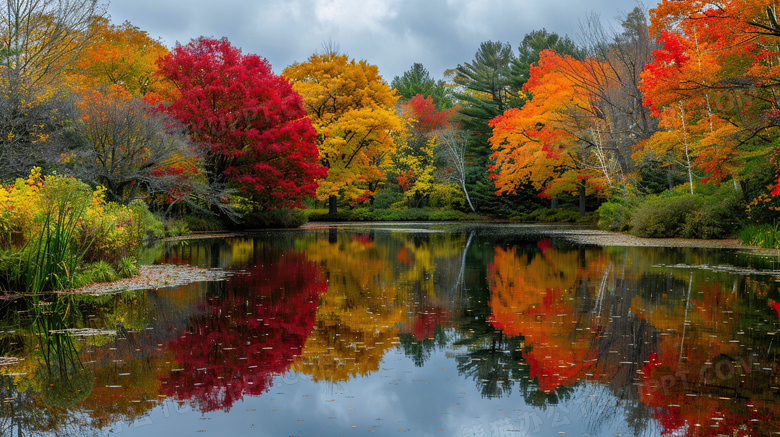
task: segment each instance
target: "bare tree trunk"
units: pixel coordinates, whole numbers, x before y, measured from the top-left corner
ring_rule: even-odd
[[[452,171],[452,175],[448,177],[451,181],[456,182],[463,192],[469,207],[474,214],[476,211],[471,201],[466,185],[466,174],[465,170],[466,164],[465,157],[465,153],[467,142],[466,136],[462,133],[449,128],[448,130],[437,132],[436,137],[442,141],[437,141],[438,150],[443,150],[444,156]]]
[[[465,178],[462,179],[461,185],[462,191],[463,191],[467,201],[469,207],[473,213],[477,213],[470,199],[465,183]]]
[[[682,129],[685,154],[687,168],[689,180],[690,188],[690,193],[693,194],[693,186],[692,175],[691,162],[689,153],[689,149],[685,119],[685,113],[682,101],[679,101],[680,115],[682,123]]]

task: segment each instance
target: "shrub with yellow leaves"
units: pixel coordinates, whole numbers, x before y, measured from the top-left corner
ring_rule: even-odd
[[[33,292],[67,288],[84,282],[84,278],[76,279],[86,263],[102,261],[118,266],[123,259],[136,253],[149,233],[162,227],[141,201],[127,206],[105,201],[105,189],[101,187],[93,190],[87,185],[71,177],[53,175],[43,176],[40,168],[35,167],[26,179],[17,179],[13,185],[0,186],[0,287],[9,290]]]

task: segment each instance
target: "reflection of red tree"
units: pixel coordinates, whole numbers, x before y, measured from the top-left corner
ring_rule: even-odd
[[[407,326],[400,332],[405,333],[412,333],[417,341],[429,340],[434,338],[436,327],[448,324],[450,320],[450,313],[447,309],[428,306],[418,312],[411,327]]]
[[[641,402],[651,407],[654,416],[662,428],[662,435],[709,436],[727,435],[732,436],[751,436],[768,435],[778,430],[780,413],[772,387],[778,382],[763,369],[775,369],[772,358],[752,352],[760,348],[749,344],[750,338],[742,336],[743,323],[734,323],[740,311],[737,294],[717,283],[701,284],[702,292],[699,299],[691,298],[686,306],[664,304],[653,306],[635,299],[634,305],[648,308],[646,316],[655,326],[663,329],[668,334],[661,338],[659,353],[651,355],[642,368]]]
[[[175,369],[163,379],[163,393],[184,400],[195,400],[203,412],[229,408],[245,394],[259,395],[269,388],[273,378],[288,370],[294,358],[298,356],[313,327],[320,295],[326,291],[327,285],[316,264],[305,260],[305,256],[295,253],[286,253],[274,263],[260,263],[247,275],[234,276],[226,285],[223,296],[210,298],[203,306],[203,313],[190,319],[190,332],[171,343],[181,370]]]
[[[652,354],[649,360],[643,367],[643,386],[641,392],[641,401],[651,407],[655,418],[661,426],[661,436],[751,436],[766,435],[768,422],[751,421],[751,415],[770,407],[770,411],[777,409],[757,399],[748,402],[738,397],[731,399],[724,396],[724,386],[732,385],[727,381],[716,378],[714,374],[721,363],[716,362],[708,372],[703,371],[699,374],[687,370],[685,366],[678,363],[672,347],[664,347],[661,355]],[[707,376],[711,378],[710,384],[702,384],[700,379]],[[673,355],[672,362],[666,362],[659,357]],[[728,366],[734,365],[729,361]]]
[[[780,303],[773,301],[769,301],[770,305],[777,313],[779,318],[780,318]]]

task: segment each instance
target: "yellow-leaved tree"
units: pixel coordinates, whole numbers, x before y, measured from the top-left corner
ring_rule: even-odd
[[[376,67],[362,60],[358,62],[331,51],[325,54],[314,54],[305,62],[292,65],[284,70],[283,75],[291,80],[295,91],[302,96],[304,106],[317,132],[317,141],[321,164],[329,169],[327,178],[318,185],[317,196],[320,200],[330,199],[330,213],[335,213],[339,197],[355,201],[371,196],[385,176],[381,169],[389,159],[396,147],[394,138],[404,127],[395,109],[398,96],[383,80]]]

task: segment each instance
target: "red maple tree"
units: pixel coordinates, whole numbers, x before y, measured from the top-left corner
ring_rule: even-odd
[[[184,46],[177,45],[171,53],[158,61],[160,73],[174,84],[180,94],[179,98],[163,109],[170,112],[187,127],[195,140],[208,145],[206,168],[210,184],[226,180],[235,184],[263,210],[280,206],[301,207],[303,198],[313,196],[317,187],[317,180],[325,177],[326,169],[320,165],[315,139],[315,132],[302,106],[301,98],[293,89],[288,80],[272,73],[269,63],[257,55],[244,55],[224,38],[218,40],[201,37]]]

